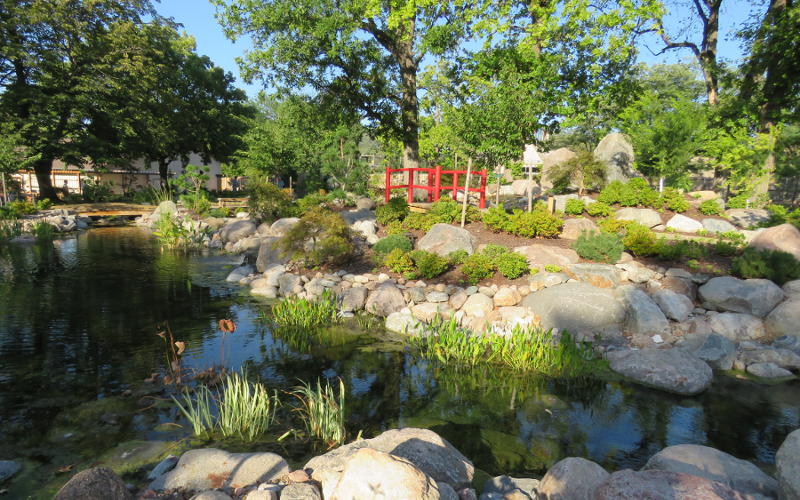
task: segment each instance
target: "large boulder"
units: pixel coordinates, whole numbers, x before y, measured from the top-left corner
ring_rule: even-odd
[[[652,293],[652,297],[664,313],[668,318],[678,322],[682,322],[686,320],[694,308],[692,301],[685,295],[674,292],[674,291],[661,288]]]
[[[527,195],[530,190],[534,196],[535,195],[538,194],[540,188],[535,181],[531,180],[523,179],[512,180],[511,189],[514,196],[522,197]]]
[[[535,243],[530,245],[514,248],[515,252],[525,255],[531,268],[541,269],[547,265],[553,265],[564,269],[573,264],[579,262],[580,258],[575,250],[568,248],[564,248]]]
[[[287,218],[283,218],[279,219],[272,223],[270,227],[270,234],[277,237],[281,237],[286,235],[299,221],[300,219],[296,217],[291,217]]]
[[[392,313],[397,312],[404,308],[406,305],[403,294],[394,283],[388,281],[378,284],[376,287],[369,295],[366,301],[365,307],[366,311],[379,316],[386,317]]]
[[[724,312],[724,313],[713,314],[708,316],[708,324],[712,331],[734,342],[738,342],[750,340],[757,340],[765,337],[766,333],[763,322],[757,317],[748,314]]]
[[[714,218],[704,218],[702,221],[703,228],[710,233],[716,233],[731,232],[736,231],[736,227],[726,220]]]
[[[702,223],[681,214],[676,214],[667,222],[666,227],[673,230],[686,233],[696,233],[704,229],[704,227]]]
[[[782,288],[787,297],[792,298],[800,298],[800,279],[796,279],[798,280],[793,280],[785,283]]]
[[[473,254],[478,240],[469,231],[452,225],[439,223],[434,225],[417,243],[417,249],[435,253],[441,256],[446,256],[455,251],[460,250],[464,250],[469,254]]]
[[[642,470],[662,470],[693,475],[719,482],[741,493],[752,495],[760,495],[771,498],[776,496],[778,484],[776,480],[766,474],[754,464],[710,447],[692,444],[682,444],[667,447],[651,457]]]
[[[539,497],[548,500],[593,500],[595,491],[608,479],[609,473],[596,463],[579,457],[568,457],[558,462],[551,467],[540,482],[537,490]]]
[[[264,237],[261,238],[256,261],[256,267],[259,272],[265,272],[272,264],[286,264],[289,260],[288,256],[283,255],[278,245],[279,238],[275,237]]]
[[[290,472],[289,466],[283,458],[276,454],[267,452],[261,453],[230,453],[226,451],[212,448],[189,450],[181,456],[175,468],[150,483],[149,488],[156,491],[179,489],[191,491],[201,491],[225,487],[238,488],[274,480]]]
[[[699,333],[689,335],[684,337],[680,347],[687,350],[695,356],[709,364],[712,368],[720,370],[730,370],[732,367],[737,355],[736,344],[727,338],[718,334],[712,333]]]
[[[647,227],[653,227],[662,224],[661,215],[653,209],[628,207],[617,210],[615,217],[620,220],[627,220],[636,222]]]
[[[774,379],[791,377],[793,376],[791,372],[771,362],[760,362],[751,364],[746,367],[746,372],[755,376],[767,379]]]
[[[221,240],[225,243],[235,243],[243,239],[251,236],[255,234],[257,230],[257,226],[252,220],[240,219],[229,222],[222,227],[219,233]]]
[[[359,450],[366,448],[389,454],[406,460],[435,481],[445,483],[457,490],[470,486],[474,472],[474,468],[471,462],[448,442],[432,431],[418,428],[404,428],[387,431],[372,439],[360,440],[334,449],[323,455],[313,458],[303,468],[307,470],[311,469],[312,478],[322,485],[324,497],[328,498],[337,484],[350,458]]]
[[[344,211],[339,213],[342,218],[350,225],[354,224],[357,222],[365,220],[375,221],[376,220],[374,211],[365,209],[354,210]]]
[[[354,288],[349,288],[344,290],[339,294],[340,308],[343,311],[349,312],[358,311],[364,308],[367,299],[368,289],[364,287],[358,287]]]
[[[596,333],[619,334],[627,309],[611,290],[598,288],[586,283],[566,283],[553,286],[528,295],[522,300],[521,305],[540,318],[541,324],[544,328],[556,328],[576,334],[592,336]]]
[[[52,500],[132,500],[133,496],[128,491],[123,481],[110,469],[102,467],[95,467],[79,472],[74,476],[58,491]]]
[[[747,496],[733,490],[721,483],[697,476],[669,471],[651,470],[637,472],[627,469],[613,473],[609,479],[597,490],[594,500],[639,500],[643,499],[652,500],[754,500]]]
[[[644,385],[683,395],[694,395],[702,392],[709,387],[712,381],[713,373],[708,364],[686,351],[679,349],[648,349],[642,350],[624,349],[610,352],[606,355],[612,370]]]
[[[386,330],[396,333],[407,335],[421,335],[424,331],[425,326],[409,312],[398,311],[400,312],[393,312],[386,317],[385,326]]]
[[[800,429],[797,429],[788,435],[778,450],[775,457],[776,471],[776,475],[779,485],[779,499],[784,500],[796,499],[800,498]]]
[[[541,183],[543,189],[551,189],[553,185],[549,177],[550,172],[552,168],[576,157],[576,153],[567,148],[560,148],[552,151],[540,153],[540,156],[542,160],[541,171]]]
[[[605,136],[598,144],[593,152],[596,159],[602,162],[606,165],[606,182],[619,181],[624,182],[637,175],[633,167],[635,158],[633,146],[626,135],[619,133],[612,133]]]
[[[627,306],[627,313],[625,323],[625,329],[635,338],[644,336],[649,338],[658,335],[664,338],[670,331],[669,323],[665,315],[659,307],[646,293],[632,285],[628,285],[620,288],[620,292]]]
[[[736,225],[743,228],[748,228],[770,220],[770,213],[764,209],[729,209],[725,211],[725,216],[729,219]]]
[[[476,293],[468,297],[462,307],[462,309],[466,315],[473,317],[486,317],[493,310],[494,306],[493,299],[482,293]]]
[[[599,231],[597,226],[591,219],[583,218],[571,218],[564,221],[564,225],[560,237],[563,239],[577,240],[583,232],[591,233]]]
[[[621,279],[621,270],[614,265],[593,263],[580,263],[571,265],[566,272],[571,278],[588,283],[599,288],[614,288],[620,285]]]
[[[728,276],[713,278],[699,288],[698,293],[705,309],[745,313],[760,317],[767,315],[784,297],[783,291],[774,282],[764,279],[752,279],[742,280]]]
[[[387,453],[368,448],[363,448],[358,450],[347,459],[338,482],[330,494],[324,496],[333,500],[371,500],[377,498],[388,500],[416,499],[421,500],[439,500],[441,496],[436,482],[408,461]]]
[[[758,233],[755,237],[748,245],[760,249],[775,250],[786,252],[791,254],[798,260],[800,260],[800,230],[791,224],[787,223],[768,228]]]
[[[771,311],[766,317],[764,323],[767,335],[772,338],[788,335],[800,337],[800,297],[791,297],[780,304]]]

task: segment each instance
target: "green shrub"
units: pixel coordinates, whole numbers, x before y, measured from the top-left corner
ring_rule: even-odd
[[[412,212],[406,217],[402,223],[404,227],[410,230],[419,230],[427,232],[437,221],[431,215],[426,213]]]
[[[409,253],[409,256],[413,262],[418,274],[427,279],[430,279],[440,275],[449,269],[450,264],[449,260],[434,253],[418,250],[416,250]]]
[[[383,265],[392,271],[400,274],[407,279],[415,279],[418,275],[414,263],[407,252],[399,248],[395,248],[386,255],[383,260]]]
[[[605,184],[607,168],[604,163],[596,159],[592,153],[588,151],[579,151],[576,156],[549,169],[546,177],[553,183],[553,192],[563,192],[567,190],[571,184],[578,187],[578,193],[582,195],[586,189],[593,189],[601,187]]]
[[[411,242],[407,237],[400,235],[390,235],[378,241],[373,247],[377,262],[380,264],[385,256],[394,249],[400,249],[405,252],[409,252],[414,248]]]
[[[469,255],[465,250],[461,249],[462,250],[457,250],[449,253],[447,258],[452,266],[456,266],[461,265],[468,256]]]
[[[745,192],[741,194],[737,195],[729,198],[726,203],[727,208],[732,209],[739,209],[748,207],[748,196]]]
[[[38,221],[33,224],[31,231],[36,238],[40,240],[52,240],[54,237],[56,231],[56,227],[46,222]]]
[[[721,232],[716,235],[718,239],[732,242],[732,243],[740,246],[744,246],[746,242],[745,235],[738,231],[734,230],[733,231]]]
[[[623,196],[623,191],[625,186],[621,181],[615,180],[605,186],[600,192],[598,196],[598,201],[610,205],[620,203]]]
[[[562,271],[562,267],[555,265],[549,264],[544,266],[544,270],[547,272],[556,273],[558,273]]]
[[[607,204],[599,201],[598,202],[590,203],[586,208],[587,214],[593,217],[606,217],[611,215],[612,211],[611,207]]]
[[[297,200],[296,203],[300,213],[303,214],[307,212],[312,209],[322,206],[326,206],[329,199],[327,196],[319,193],[311,193]]]
[[[427,214],[432,217],[435,223],[445,223],[450,224],[458,222],[460,223],[462,210],[463,205],[450,198],[442,198],[432,204]],[[475,207],[468,204],[465,219],[465,223],[476,221],[481,219],[480,211]]]
[[[619,260],[624,248],[621,237],[617,234],[602,232],[595,232],[583,231],[572,247],[582,258],[598,262],[615,263]]]
[[[691,240],[674,240],[672,241],[662,238],[656,242],[654,253],[663,260],[674,262],[680,262],[686,260],[695,260],[703,258],[708,255],[708,250],[706,246],[699,242]]]
[[[550,214],[545,210],[537,209],[530,212],[524,212],[520,210],[514,210],[509,217],[507,228],[508,231],[516,235],[529,238],[536,237],[543,237],[550,238],[557,237],[560,233],[563,226],[563,219],[554,214]]]
[[[464,262],[461,268],[461,271],[464,275],[470,284],[475,284],[482,280],[490,277],[494,274],[495,268],[491,258],[481,253],[477,253],[467,257]]]
[[[611,205],[617,203],[623,206],[638,206],[657,207],[660,198],[659,193],[651,188],[645,179],[639,178],[635,178],[625,183],[618,181],[614,181],[607,185],[600,193],[598,197],[598,201]]]
[[[682,213],[689,209],[689,204],[682,193],[678,190],[673,188],[665,188],[660,197],[660,203],[663,207],[675,212]]]
[[[214,208],[209,211],[208,214],[210,217],[219,218],[225,218],[230,216],[230,209],[225,207],[217,207],[219,208]]]
[[[388,235],[402,235],[406,233],[406,229],[401,221],[393,221],[387,224],[385,228]]]
[[[488,228],[495,232],[505,231],[508,226],[509,220],[509,214],[502,205],[495,205],[488,209],[483,215],[483,222]]]
[[[406,200],[402,198],[391,198],[388,203],[378,206],[375,211],[376,221],[384,226],[393,221],[403,221],[408,216],[410,211],[409,206]]]
[[[307,267],[317,267],[328,264],[340,264],[350,259],[355,253],[356,248],[353,239],[353,231],[340,215],[323,208],[316,208],[303,215],[297,223],[277,242],[284,254],[295,260],[302,260]]]
[[[620,233],[624,233],[626,229],[633,221],[617,219],[612,217],[599,221],[598,225],[603,232],[611,233],[615,234]]]
[[[211,208],[211,203],[206,192],[202,191],[198,193],[190,193],[184,194],[179,197],[181,204],[194,213],[202,216],[207,215]]]
[[[788,222],[790,217],[789,210],[785,207],[781,205],[774,204],[770,204],[765,207],[768,212],[770,217],[769,220],[761,224],[761,226],[766,227],[770,227],[782,224]]]
[[[39,211],[43,211],[51,209],[53,206],[53,201],[47,198],[40,200],[36,202],[36,210]]]
[[[564,212],[571,215],[581,215],[585,208],[585,202],[581,199],[567,199]]]
[[[16,219],[25,215],[29,215],[34,213],[37,211],[36,206],[29,202],[22,200],[17,200],[11,202],[0,208],[1,213],[3,214],[3,218],[8,219]]]
[[[786,252],[771,250],[761,250],[753,248],[747,248],[741,256],[735,258],[732,263],[732,270],[734,274],[742,278],[763,278],[771,280],[779,285],[783,284],[788,281],[800,278],[800,261],[796,260],[793,255]]]
[[[723,211],[718,201],[714,199],[701,202],[698,208],[701,213],[708,216],[715,215],[722,215]]]
[[[723,240],[719,240],[714,243],[713,249],[716,254],[720,256],[726,257],[730,257],[736,255],[740,252],[742,247],[732,242]]]
[[[285,217],[289,217],[297,214],[297,210],[293,203],[289,194],[284,190],[262,178],[253,177],[248,181],[248,196],[249,194],[248,206],[251,216],[261,221],[270,222]]]
[[[653,255],[656,251],[656,246],[657,242],[655,233],[650,228],[634,222],[627,225],[625,234],[622,241],[626,248],[634,254],[638,256],[646,256]]]
[[[106,182],[90,178],[87,178],[83,184],[83,190],[82,194],[85,201],[92,203],[103,202],[109,201],[113,195],[113,185],[110,181]]]
[[[511,251],[506,247],[501,245],[493,244],[488,244],[480,251],[494,261],[498,257],[505,254],[509,253]]]
[[[524,255],[514,252],[508,251],[498,255],[494,258],[493,262],[498,271],[507,278],[514,279],[521,276],[529,271],[529,267],[527,259]]]

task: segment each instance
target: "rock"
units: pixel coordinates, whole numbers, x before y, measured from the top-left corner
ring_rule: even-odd
[[[538,194],[539,188],[537,184],[533,181],[529,181],[526,179],[517,179],[512,182],[511,188],[514,196],[522,197],[523,196],[527,196],[529,190],[532,190],[534,195]]]
[[[340,308],[342,311],[351,312],[358,311],[364,308],[367,299],[368,291],[365,287],[359,287],[355,288],[349,288],[343,291],[340,295]]]
[[[778,450],[775,457],[776,471],[776,475],[779,485],[779,498],[782,500],[787,500],[800,498],[800,429],[797,429],[788,435]]]
[[[288,296],[294,293],[294,290],[298,287],[302,285],[302,280],[300,276],[295,274],[289,273],[283,273],[278,277],[279,291],[280,295],[284,296]]]
[[[22,469],[21,465],[17,462],[12,460],[0,460],[0,483],[13,476],[18,473]]]
[[[686,320],[694,308],[692,301],[686,296],[667,289],[661,289],[653,292],[652,297],[667,317],[675,321],[682,322]]]
[[[424,302],[426,303],[417,304],[411,307],[412,316],[419,320],[426,323],[431,323],[437,318],[445,316],[449,310],[445,304],[441,303],[436,303]]]
[[[256,233],[257,227],[255,223],[249,220],[235,220],[222,227],[219,233],[223,243],[235,243],[242,239],[249,237]]]
[[[627,261],[629,262],[620,263],[615,266],[627,273],[627,279],[634,283],[645,283],[655,278],[656,273],[644,266],[634,261]]]
[[[233,245],[232,253],[240,254],[243,253],[253,254],[253,255],[257,254],[260,249],[261,242],[261,238],[257,236],[252,236],[245,238],[241,239]]]
[[[462,309],[466,315],[474,317],[486,317],[494,308],[494,304],[493,299],[482,293],[476,293],[476,294],[469,296],[462,307]]]
[[[783,302],[773,309],[765,318],[764,325],[767,335],[771,338],[775,338],[788,335],[800,337],[800,296],[794,296]]]
[[[371,210],[361,209],[358,210],[351,210],[347,211],[339,212],[340,216],[350,225],[363,220],[367,220],[376,221],[374,211]]]
[[[290,217],[288,218],[282,218],[275,221],[270,227],[270,232],[273,236],[280,237],[285,236],[291,228],[292,228],[298,223],[300,219],[296,217]]]
[[[121,479],[108,468],[100,467],[95,467],[80,472],[73,476],[54,496],[52,500],[133,500],[132,496]]]
[[[689,297],[692,300],[696,299],[697,295],[697,287],[692,280],[673,276],[666,276],[661,282],[661,287]]]
[[[585,283],[566,283],[548,288],[528,295],[521,301],[521,305],[539,317],[543,328],[557,328],[561,330],[568,330],[571,334],[619,333],[626,313],[625,307],[610,290],[597,288]]]
[[[800,230],[790,223],[785,223],[780,225],[764,229],[749,243],[749,246],[761,249],[782,251],[793,255],[795,259],[800,260]]]
[[[357,210],[373,210],[377,207],[375,201],[368,197],[360,197],[356,200],[355,205]]]
[[[699,204],[705,201],[711,200],[720,199],[720,195],[713,191],[709,190],[702,190],[698,191],[691,191],[687,193],[689,197],[694,203]]]
[[[305,482],[295,483],[285,486],[280,493],[280,500],[322,500],[322,495],[319,489],[313,484]]]
[[[362,448],[350,456],[346,462],[340,478],[335,488],[330,495],[324,495],[332,500],[371,500],[378,497],[388,500],[417,499],[422,500],[439,500],[440,496],[437,485],[431,478],[416,468],[408,461],[387,453],[367,448]]]
[[[736,231],[736,227],[726,220],[713,218],[706,218],[702,220],[702,225],[704,229],[710,233],[719,233]]]
[[[751,498],[732,490],[723,484],[697,476],[668,471],[656,470],[650,470],[637,472],[627,469],[614,473],[596,492],[595,500],[637,500],[641,499],[654,500],[753,500]]]
[[[670,331],[669,322],[660,308],[646,293],[632,285],[627,285],[619,288],[619,292],[623,298],[627,306],[627,311],[625,323],[625,329],[635,337],[661,335],[663,337],[669,334]]]
[[[560,148],[552,151],[539,153],[542,160],[541,171],[541,183],[543,189],[551,189],[553,185],[549,178],[550,170],[554,167],[571,159],[576,157],[576,153],[567,148]],[[525,194],[524,192],[519,194],[515,192],[516,196],[521,196]]]
[[[569,457],[559,461],[550,468],[542,479],[538,487],[538,497],[550,500],[593,500],[595,492],[610,476],[601,466],[591,461],[577,457]]]
[[[539,272],[529,278],[529,283],[532,290],[534,291],[565,283],[570,279],[567,274],[563,273]]]
[[[790,281],[784,284],[782,288],[785,294],[790,298],[800,298],[800,279],[796,280]]]
[[[274,480],[289,473],[290,469],[285,460],[275,453],[232,453],[212,448],[190,450],[183,454],[174,469],[150,483],[149,488],[156,491],[179,489],[194,491],[201,491],[224,487],[238,488]]]
[[[681,347],[687,350],[700,359],[707,362],[712,368],[725,371],[731,369],[736,358],[736,345],[730,340],[725,337],[714,333],[709,334],[695,334],[685,337]]]
[[[621,272],[616,266],[608,264],[584,263],[571,265],[566,271],[570,277],[577,280],[586,282],[596,287],[603,288],[614,288],[620,285],[621,277]]]
[[[356,441],[332,450],[325,454],[311,459],[303,468],[312,470],[312,478],[322,485],[324,499],[328,498],[336,485],[349,459],[359,450],[367,448],[405,459],[415,467],[435,481],[440,481],[448,484],[457,490],[468,487],[472,480],[474,469],[473,464],[448,442],[430,430],[414,428],[404,428],[387,431],[372,439]],[[368,473],[371,477],[378,474]]]
[[[377,285],[375,289],[368,296],[365,306],[366,311],[379,316],[385,317],[394,312],[398,312],[406,306],[406,303],[401,292],[396,285],[390,282],[384,282]]]
[[[505,475],[501,475],[486,481],[483,490],[483,494],[494,493],[502,495],[518,490],[525,494],[532,499],[537,498],[537,491],[541,481],[537,479],[521,478],[515,478]]]
[[[662,224],[661,214],[652,209],[627,207],[617,210],[615,217],[620,220],[626,220],[633,221],[650,228]]]
[[[571,265],[579,262],[580,258],[578,254],[574,250],[567,248],[563,248],[540,244],[533,244],[514,248],[514,251],[527,257],[529,264],[532,269],[538,269],[542,270],[546,265],[553,265],[558,266],[564,269]]]
[[[654,349],[638,350],[628,349],[609,352],[607,356],[612,370],[645,385],[684,395],[694,395],[704,391],[711,383],[713,375],[711,368],[706,363],[695,356],[681,349]]]
[[[599,231],[597,226],[591,219],[583,218],[571,218],[565,220],[563,228],[561,233],[560,238],[565,239],[577,240],[580,235],[584,232],[588,232],[590,233]]]
[[[278,484],[261,483],[257,490],[250,491],[244,498],[244,500],[279,500],[279,496],[281,492],[282,486]]]
[[[433,291],[426,294],[426,300],[429,302],[439,303],[440,302],[447,302],[449,299],[449,295],[445,292],[437,291]]]
[[[424,331],[424,325],[409,312],[408,313],[398,312],[393,312],[387,316],[385,323],[385,328],[389,331],[409,335],[421,335]]]
[[[457,292],[450,296],[449,302],[449,306],[454,310],[458,310],[462,308],[468,297],[467,293],[463,290],[458,290]]]
[[[800,369],[800,355],[789,349],[778,348],[762,347],[758,344],[756,344],[759,348],[753,348],[743,349],[738,358],[747,365],[758,363],[772,363],[778,366],[792,370]]]
[[[244,265],[234,268],[229,274],[226,279],[227,282],[238,283],[242,279],[254,273],[255,269],[249,265]]]
[[[689,233],[695,233],[704,229],[702,223],[681,214],[676,214],[667,222],[666,227],[680,232]]]
[[[215,490],[208,490],[200,493],[192,497],[191,500],[232,500],[232,498],[224,492]]]
[[[620,133],[611,133],[602,138],[594,150],[593,153],[596,159],[606,164],[606,182],[620,181],[624,182],[637,175],[633,167],[635,158],[633,147],[629,139],[624,135]]]
[[[747,372],[758,377],[765,378],[780,378],[791,377],[793,376],[791,372],[778,366],[774,363],[770,362],[764,362],[760,363],[749,364],[746,369]]]
[[[476,237],[464,229],[447,224],[443,224],[439,223],[434,225],[416,244],[417,249],[435,253],[446,258],[452,251],[463,250],[470,254],[474,253],[474,249],[477,243]]]
[[[698,292],[704,308],[725,311],[745,313],[760,317],[766,316],[784,297],[783,291],[774,283],[765,279],[752,279],[742,280],[728,276],[713,278],[699,288]]]
[[[769,221],[770,215],[768,211],[764,209],[729,209],[725,211],[725,216],[729,219],[736,225],[743,228],[747,228],[758,225],[761,223]]]
[[[351,228],[358,233],[360,233],[366,239],[369,241],[373,239],[377,242],[377,238],[376,234],[377,228],[375,222],[371,220],[362,220],[352,224]]]
[[[520,302],[522,298],[518,291],[514,288],[502,287],[496,293],[493,298],[494,307],[515,306]]]
[[[771,498],[776,496],[778,484],[776,480],[767,475],[756,466],[751,463],[710,447],[691,444],[681,444],[667,447],[651,457],[641,470],[661,470],[692,475],[719,482],[740,493],[751,495],[760,495]]]
[[[159,477],[174,468],[178,461],[178,457],[173,455],[169,455],[156,465],[147,475],[147,479],[153,480]]]
[[[748,314],[734,313],[726,312],[722,313],[710,315],[708,319],[708,323],[712,331],[727,338],[732,341],[737,342],[748,340],[756,340],[766,337],[766,332],[763,323],[759,318]]]

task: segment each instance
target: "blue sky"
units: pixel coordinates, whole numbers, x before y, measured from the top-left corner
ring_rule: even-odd
[[[217,65],[232,73],[237,77],[238,85],[245,90],[249,96],[255,96],[262,87],[260,83],[247,84],[239,78],[239,69],[235,61],[236,57],[241,56],[251,45],[247,39],[240,39],[234,43],[226,38],[214,16],[215,8],[206,0],[161,0],[156,9],[164,16],[171,17],[183,26],[185,31],[196,39],[198,53],[209,56]],[[740,42],[731,37],[732,28],[738,26],[754,12],[752,4],[755,0],[727,0],[723,5],[720,21],[719,55],[722,59],[735,61],[741,58]],[[640,60],[649,63],[665,62],[670,63],[691,59],[691,53],[687,50],[671,51],[657,57],[647,49],[658,50],[660,42],[654,37],[647,37],[640,44]],[[676,10],[666,21],[668,31],[678,34],[681,27],[678,21],[682,17],[680,11]],[[761,8],[754,11],[760,13]]]

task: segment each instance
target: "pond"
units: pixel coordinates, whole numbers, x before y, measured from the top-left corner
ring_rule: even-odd
[[[156,334],[168,327],[175,339],[187,342],[183,367],[199,371],[221,364],[236,370],[244,366],[268,386],[283,389],[322,377],[342,377],[348,397],[348,431],[370,437],[390,427],[425,426],[443,435],[486,473],[538,477],[553,463],[568,455],[592,459],[610,470],[641,467],[652,454],[666,446],[683,443],[705,444],[752,461],[771,472],[775,451],[788,433],[800,426],[800,381],[770,387],[719,375],[706,393],[696,397],[676,396],[617,381],[594,379],[576,381],[504,374],[482,368],[466,370],[419,358],[377,326],[364,331],[354,322],[307,341],[273,334],[260,318],[270,307],[223,281],[237,257],[213,255],[184,256],[160,251],[152,236],[132,227],[89,230],[51,243],[0,248],[0,459],[21,460],[25,470],[1,487],[13,498],[46,498],[74,472],[96,462],[115,445],[132,440],[178,441],[189,434],[171,402],[142,381],[166,369],[165,341]],[[314,449],[285,448],[285,457],[299,467]],[[238,325],[235,332],[223,336],[216,323],[228,317]]]

